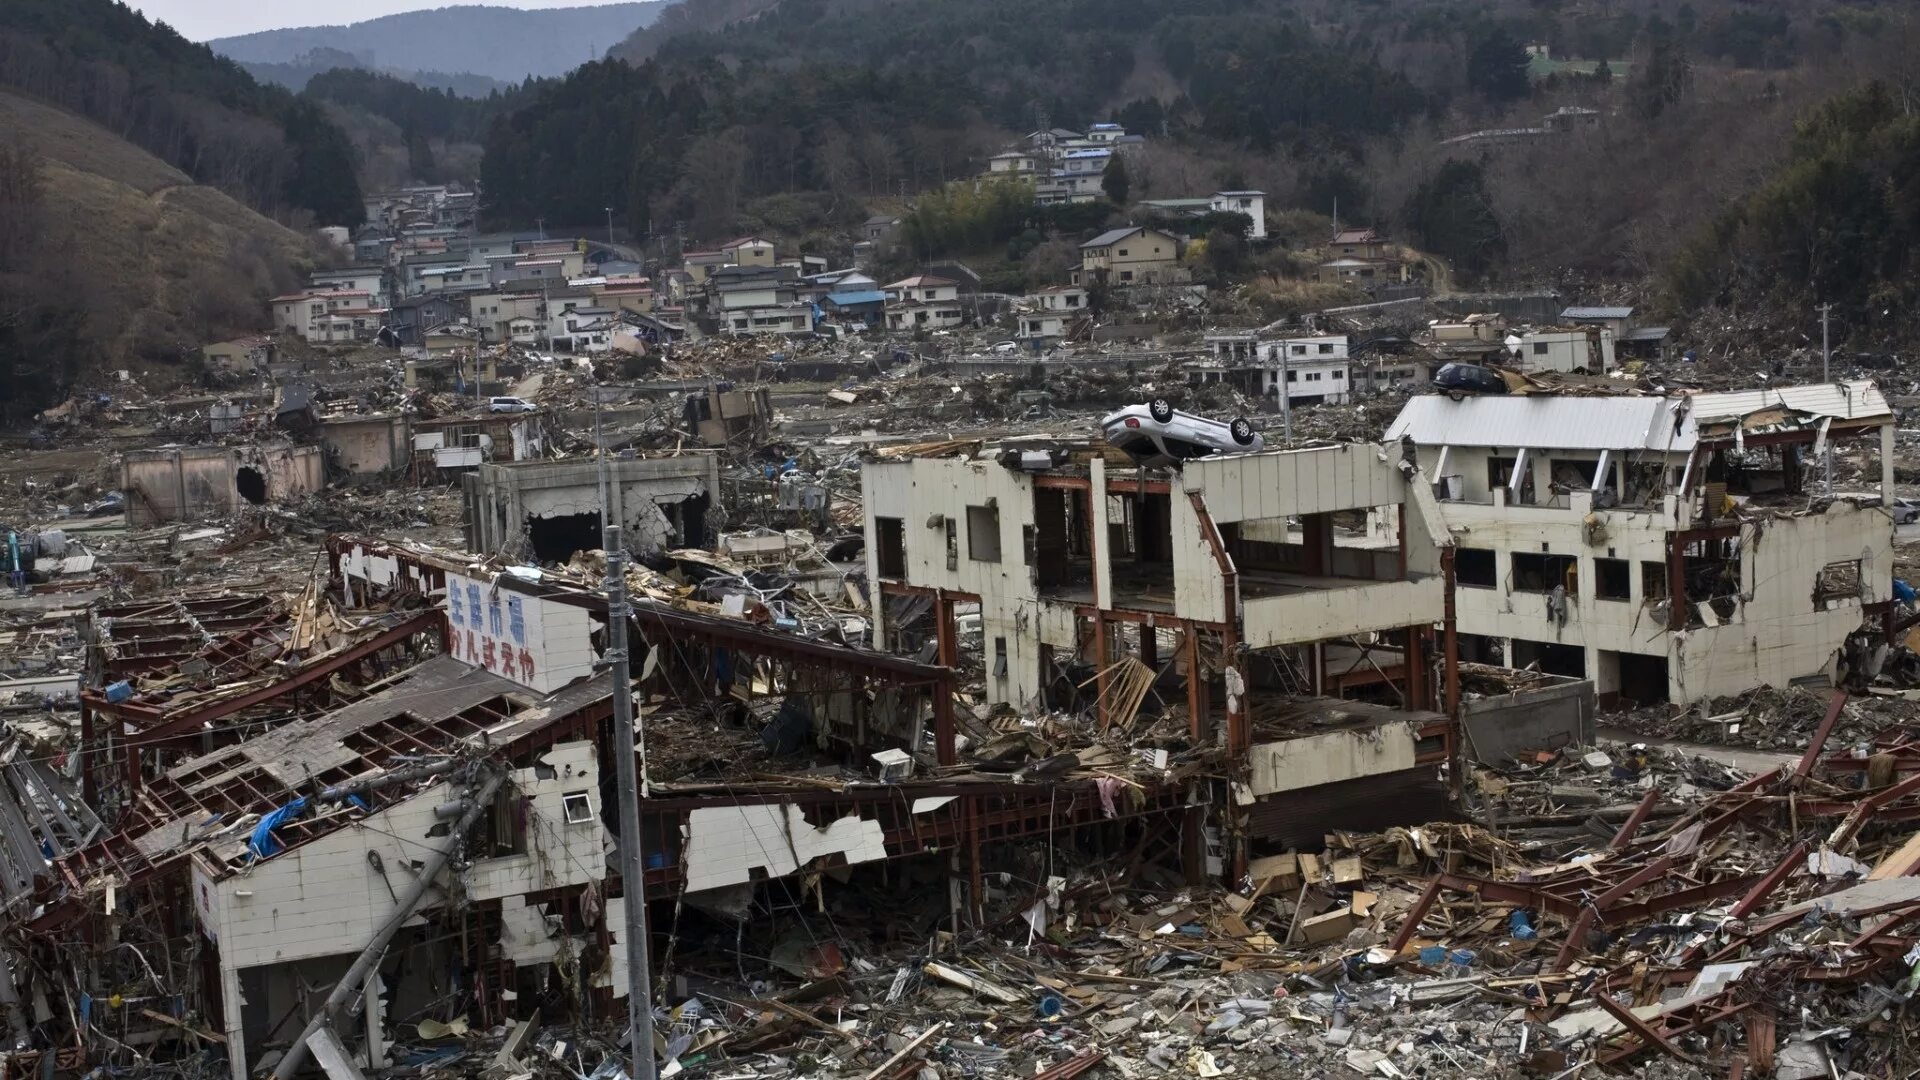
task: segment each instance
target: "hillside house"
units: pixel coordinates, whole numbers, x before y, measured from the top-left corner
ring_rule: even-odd
[[[255,335],[206,345],[201,350],[202,356],[209,368],[231,374],[246,375],[262,370],[272,361],[274,351],[271,339],[265,336]]]
[[[1097,201],[1105,196],[1101,185],[1102,175],[1097,172],[1074,173],[1055,168],[1035,184],[1035,205],[1071,204]]]
[[[1024,340],[1039,341],[1057,340],[1065,336],[1071,321],[1077,317],[1044,311],[1022,313],[1018,318],[1018,336]]]
[[[397,300],[387,312],[386,328],[392,335],[396,344],[402,346],[418,346],[423,344],[426,329],[454,322],[458,315],[458,309],[453,296],[444,293],[416,295]]]
[[[1267,235],[1264,210],[1264,192],[1250,191],[1218,192],[1203,198],[1142,199],[1137,202],[1139,207],[1172,216],[1200,218],[1213,213],[1237,213],[1246,215],[1250,220],[1245,235],[1250,239],[1265,239]]]
[[[889,331],[913,331],[953,328],[964,322],[964,311],[959,299],[959,283],[951,279],[927,274],[921,274],[891,283],[884,287],[886,324]]]
[[[340,290],[345,291],[362,291],[368,295],[372,307],[386,307],[389,300],[385,267],[380,265],[356,265],[327,270],[315,270],[309,274],[309,288],[318,291]]]
[[[578,306],[551,312],[546,321],[546,331],[551,348],[558,351],[586,354],[605,352],[611,348],[611,336],[616,326],[615,312],[607,308],[582,304]]]
[[[1597,375],[1612,372],[1616,366],[1615,332],[1604,326],[1595,325],[1583,327],[1538,327],[1525,329],[1510,342],[1514,366],[1524,371],[1576,372]]]
[[[1848,638],[1892,604],[1894,417],[1883,392],[1864,380],[1746,391],[1639,396],[1485,395],[1454,401],[1439,393],[1412,398],[1386,433],[1389,440],[1409,440],[1435,487],[1457,551],[1457,608],[1463,658],[1591,678],[1603,700],[1684,705],[1753,688],[1832,679],[1852,663]],[[1867,491],[1819,497],[1820,456],[1836,442],[1869,459]]]
[[[1335,232],[1328,243],[1329,254],[1337,259],[1353,259],[1367,261],[1385,260],[1391,257],[1391,244],[1370,227],[1340,229]]]
[[[1070,176],[1081,175],[1101,176],[1111,159],[1113,152],[1110,148],[1089,148],[1067,151],[1061,157],[1061,169]]]
[[[1565,325],[1602,327],[1610,331],[1616,339],[1624,336],[1635,328],[1635,309],[1630,306],[1568,306],[1560,312],[1559,321]]]
[[[1209,198],[1209,209],[1213,212],[1228,212],[1245,214],[1251,219],[1247,235],[1248,239],[1263,240],[1267,237],[1264,206],[1265,193],[1257,190],[1215,192]]]
[[[884,290],[889,302],[919,301],[929,303],[958,301],[959,283],[951,279],[923,274],[899,280],[885,286]]]
[[[742,237],[723,245],[720,249],[721,253],[730,257],[730,261],[735,265],[746,266],[762,266],[769,267],[775,265],[775,247],[772,242],[756,237]]]
[[[1083,286],[1100,280],[1115,285],[1168,283],[1179,277],[1180,239],[1174,235],[1156,227],[1128,226],[1107,231],[1081,245],[1082,264],[1074,275],[1073,284]]]
[[[510,340],[509,326],[514,320],[524,318],[538,321],[543,318],[546,301],[539,282],[515,281],[498,286],[492,291],[474,293],[468,297],[468,313],[470,324],[478,330],[482,341],[492,345]]]
[[[1007,151],[989,157],[989,173],[996,174],[1031,175],[1037,171],[1040,163],[1038,158],[1030,153],[1019,151]]]
[[[1283,386],[1287,393],[1281,404],[1286,407],[1348,403],[1354,390],[1346,334],[1265,337],[1256,332],[1208,334],[1203,340],[1213,355],[1212,363],[1188,368],[1189,383],[1228,382],[1250,396],[1280,399]]]
[[[693,288],[701,288],[713,273],[723,267],[733,265],[732,255],[718,251],[687,252],[683,257],[683,268],[690,277]]]
[[[1086,289],[1078,286],[1052,286],[1030,294],[1025,298],[1028,304],[1042,311],[1051,312],[1061,312],[1077,314],[1086,310],[1088,298]]]
[[[423,269],[418,273],[419,291],[428,293],[444,291],[463,292],[489,288],[492,283],[490,266],[485,263],[464,263],[457,265],[439,266]]]

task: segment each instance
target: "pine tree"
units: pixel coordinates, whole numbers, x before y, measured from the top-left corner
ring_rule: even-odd
[[[1124,159],[1116,152],[1110,159],[1103,172],[1102,181],[1102,189],[1109,199],[1117,206],[1127,205],[1130,191],[1130,181]]]

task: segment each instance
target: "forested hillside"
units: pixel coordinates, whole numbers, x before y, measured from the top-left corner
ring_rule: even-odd
[[[187,175],[88,120],[0,90],[0,230],[0,429],[16,424],[67,393],[73,381],[116,368],[167,365],[183,378],[183,362],[209,341],[265,328],[267,298],[299,282],[299,268],[313,258],[306,239],[212,188],[192,183]]]
[[[1622,0],[1600,5],[1514,0],[1456,3],[1437,0],[1200,0],[1171,6],[1138,0],[688,0],[613,54],[655,65],[641,80],[665,89],[730,72],[728,99],[757,102],[817,70],[855,66],[877,85],[927,86],[912,122],[954,134],[946,149],[975,168],[996,145],[1043,124],[1074,127],[1113,118],[1152,142],[1128,163],[1133,198],[1194,194],[1220,183],[1266,189],[1270,208],[1294,207],[1375,225],[1443,257],[1457,281],[1514,287],[1623,288],[1683,319],[1694,306],[1756,310],[1831,300],[1865,315],[1877,300],[1902,295],[1911,273],[1901,126],[1915,96],[1916,9],[1907,4],[1826,0]],[[570,197],[561,182],[496,204],[504,215],[612,200],[695,219],[702,170],[718,164],[743,203],[788,189],[782,172],[755,164],[767,150],[751,109],[712,112],[678,126],[693,143],[731,129],[730,151],[689,158],[670,181],[657,168],[580,172],[586,190]],[[941,179],[890,102],[874,101],[797,118],[801,145],[793,181],[812,191],[834,188],[822,146],[856,146],[856,190],[924,192]],[[543,144],[538,119],[488,142],[494,173],[513,173],[522,147]],[[592,127],[578,105],[551,114]]]
[[[0,5],[0,86],[10,87],[96,121],[187,174],[269,214],[303,214],[317,224],[356,224],[365,213],[347,139],[316,104],[276,87],[262,86],[235,64],[110,0],[8,0]]]

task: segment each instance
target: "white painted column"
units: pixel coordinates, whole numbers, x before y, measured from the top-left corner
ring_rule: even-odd
[[[238,970],[223,963],[221,968],[224,1034],[226,1038],[231,1080],[249,1080],[248,1055],[244,1040],[242,1019],[244,1002]]]
[[[1881,495],[1883,506],[1890,505],[1894,492],[1894,460],[1896,429],[1894,424],[1888,423],[1880,426]]]

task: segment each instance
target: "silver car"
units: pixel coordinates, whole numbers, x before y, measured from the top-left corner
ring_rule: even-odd
[[[1102,419],[1102,430],[1107,441],[1145,466],[1163,466],[1218,453],[1253,452],[1263,448],[1264,440],[1248,419],[1241,417],[1225,422],[1175,410],[1167,399],[1156,399],[1149,404],[1124,407]]]

